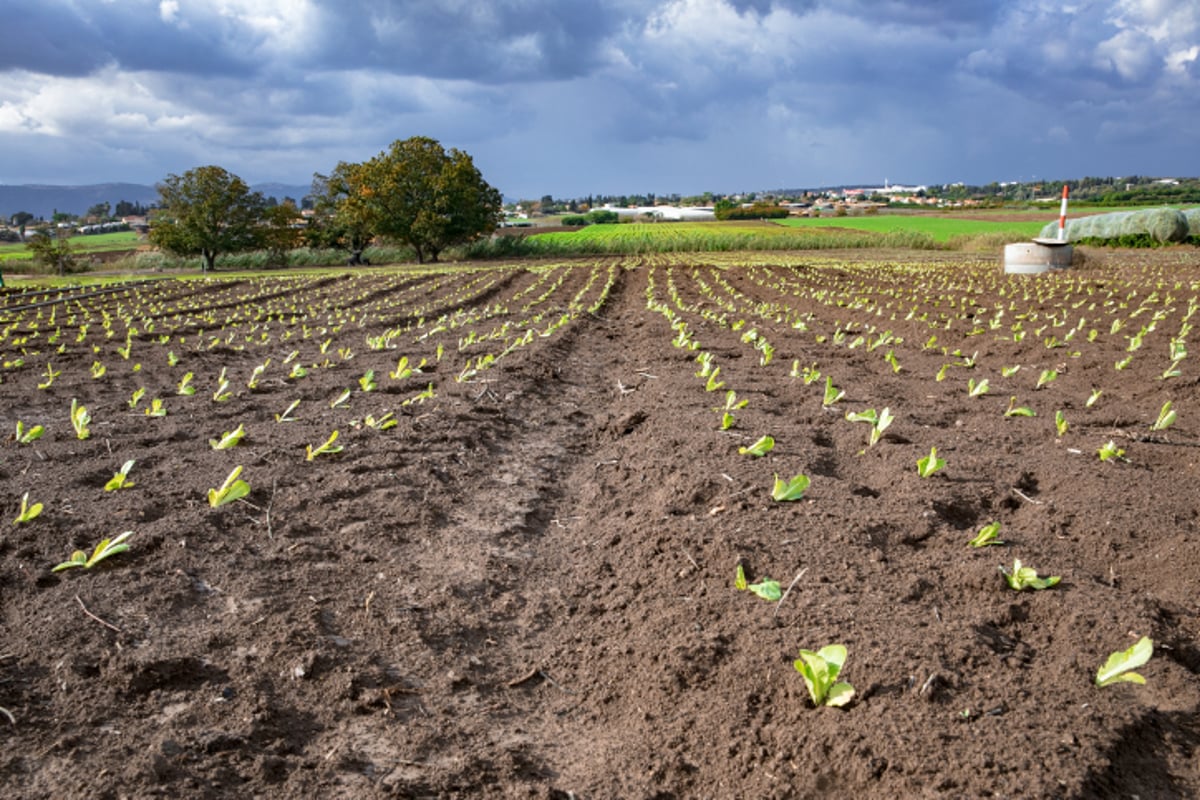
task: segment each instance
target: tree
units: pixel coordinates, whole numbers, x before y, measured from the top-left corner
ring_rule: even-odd
[[[111,213],[111,205],[106,201],[91,205],[85,215],[87,217],[95,217],[104,220],[110,219]]]
[[[260,193],[251,191],[242,179],[217,166],[203,166],[188,171],[181,176],[172,174],[156,187],[159,194],[159,211],[153,219],[150,235],[151,241],[166,250],[181,256],[201,255],[204,260],[204,272],[212,271],[217,255],[252,249],[259,243],[258,225],[263,216],[264,200]]]
[[[27,249],[31,251],[35,262],[63,276],[75,269],[76,265],[76,259],[65,230],[61,230],[53,237],[44,231],[39,231],[26,244]]]
[[[400,241],[412,247],[420,264],[427,258],[435,263],[440,253],[450,246],[467,243],[492,232],[502,219],[502,199],[499,191],[485,182],[469,155],[456,149],[446,150],[436,141],[427,137],[413,137],[392,144],[388,150],[362,164],[339,164],[334,173],[340,180],[337,213],[343,221],[382,237]]]
[[[258,230],[260,246],[268,252],[268,263],[272,265],[286,266],[288,252],[300,246],[302,237],[302,230],[295,225],[302,217],[293,203],[286,202],[265,209],[263,216],[263,223]]]
[[[374,237],[370,217],[360,201],[361,197],[352,187],[352,176],[361,165],[341,162],[328,176],[316,174],[312,182],[311,205],[316,213],[311,219],[304,237],[308,245],[316,248],[327,247],[348,249],[351,254],[348,263],[354,266],[363,262],[362,253]]]

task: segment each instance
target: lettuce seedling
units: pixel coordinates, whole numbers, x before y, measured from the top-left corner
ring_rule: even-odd
[[[101,379],[106,373],[106,368],[100,361],[94,361],[90,369],[91,375],[93,379]]]
[[[932,447],[929,455],[918,460],[917,464],[918,468],[918,474],[923,478],[928,478],[940,470],[946,465],[946,461],[938,457],[936,447]]]
[[[1013,569],[1011,573],[1005,570],[1003,566],[999,568],[1010,588],[1016,591],[1020,591],[1029,588],[1040,590],[1052,587],[1060,582],[1061,576],[1039,577],[1035,569],[1022,566],[1020,559],[1014,559]]]
[[[1110,440],[1098,449],[1099,458],[1102,462],[1112,459],[1124,460],[1125,450],[1116,446],[1114,440]]]
[[[288,376],[291,379],[296,379],[306,377],[309,371],[298,362],[293,364]]]
[[[1171,426],[1176,420],[1177,416],[1176,412],[1172,408],[1172,401],[1166,401],[1160,410],[1157,420],[1151,425],[1151,430],[1156,431],[1164,430]]]
[[[195,387],[191,386],[190,384],[194,377],[193,372],[186,372],[177,387],[177,395],[191,396],[195,394]]]
[[[992,522],[983,527],[969,543],[971,547],[980,548],[995,545],[1001,545],[1005,542],[998,539],[998,533],[1001,526],[999,522]]]
[[[61,374],[62,370],[55,371],[50,363],[47,361],[46,368],[46,381],[37,385],[38,389],[45,389],[50,387],[53,383],[55,378]]]
[[[947,375],[949,369],[951,365],[947,363],[944,363],[936,374],[935,379],[936,382],[943,382]]]
[[[369,392],[375,390],[377,387],[374,370],[369,369],[357,380],[363,392]]]
[[[19,419],[16,423],[16,428],[15,441],[20,444],[29,444],[42,437],[45,431],[44,426],[35,424],[27,429]]]
[[[1016,404],[1017,400],[1016,396],[1011,396],[1009,404],[1003,415],[1006,417],[1036,417],[1036,412],[1028,407],[1022,406],[1018,407]]]
[[[381,431],[386,431],[396,426],[398,422],[394,417],[394,412],[388,412],[377,418],[372,415],[367,415],[363,423],[368,427]]]
[[[167,361],[170,367],[174,367],[179,363],[180,359],[174,352],[169,350],[167,356]]]
[[[1103,390],[1099,389],[1093,389],[1089,397],[1085,403],[1085,406],[1090,408],[1096,403],[1103,393]]]
[[[706,384],[706,391],[713,392],[722,388],[726,385],[723,381],[719,381],[718,378],[720,371],[720,367],[715,367],[709,375]]]
[[[810,484],[810,479],[801,473],[786,481],[782,480],[776,473],[771,496],[776,501],[781,502],[798,500],[802,498]]]
[[[1114,364],[1116,370],[1120,371],[1123,370],[1129,366],[1133,359],[1133,355],[1130,355],[1118,361]]]
[[[113,491],[125,488],[132,488],[135,484],[127,478],[130,471],[136,462],[133,458],[124,462],[120,470],[104,485],[104,491]]]
[[[739,454],[744,455],[763,456],[773,448],[775,443],[774,438],[768,435],[764,435],[749,446],[739,447]]]
[[[1001,370],[1002,377],[1006,378],[1011,377],[1017,373],[1020,369],[1020,365],[1015,365],[1010,367],[1002,367]]]
[[[827,376],[826,381],[823,399],[823,406],[827,407],[831,406],[840,400],[845,396],[845,392],[834,387],[831,377]]]
[[[223,367],[218,379],[218,386],[212,396],[213,402],[224,402],[232,398],[233,394],[229,390],[229,383],[227,376],[226,368]]]
[[[282,414],[275,414],[275,419],[277,423],[296,421],[296,418],[289,416],[298,406],[301,401],[299,400],[295,400],[288,406]]]
[[[892,367],[894,373],[899,373],[902,368],[897,359],[892,349],[889,349],[884,357],[885,361]]]
[[[818,707],[823,706],[840,707],[848,703],[855,693],[853,687],[847,683],[835,683],[847,658],[847,650],[844,645],[833,644],[826,646],[815,652],[801,649],[799,652],[800,658],[794,661],[794,667],[803,677],[814,705]]]
[[[968,396],[974,398],[987,393],[989,389],[989,383],[988,379],[983,379],[977,383],[973,378],[968,380]]]
[[[90,437],[90,431],[88,427],[91,421],[91,417],[85,406],[79,404],[75,398],[72,398],[70,415],[73,428],[78,439],[84,440]]]
[[[735,418],[730,412],[722,412],[721,430],[729,430],[735,423]]]
[[[848,412],[844,417],[850,422],[867,422],[872,426],[869,436],[868,445],[872,446],[878,442],[884,432],[894,419],[890,412],[889,408],[885,407],[882,411],[877,413],[874,409],[868,409],[862,412]]]
[[[246,432],[242,423],[235,430],[230,432],[224,432],[220,439],[210,439],[209,444],[213,449],[222,450],[226,450],[231,449],[240,443]]]
[[[1144,677],[1137,673],[1130,671],[1146,664],[1153,653],[1153,641],[1148,637],[1143,636],[1136,644],[1126,650],[1112,653],[1098,671],[1095,680],[1095,684],[1098,688],[1121,682],[1129,682],[1141,685],[1145,683]]]
[[[388,372],[389,377],[394,380],[401,380],[410,377],[413,373],[413,369],[408,366],[408,359],[406,355],[399,358],[395,371]]]
[[[746,579],[742,565],[738,564],[735,577],[735,588],[741,591],[749,591],[764,600],[771,602],[777,602],[782,596],[781,585],[776,581],[766,578],[756,584],[749,584]]]
[[[250,493],[252,487],[245,481],[238,478],[244,468],[239,464],[229,474],[220,488],[208,490],[208,499],[211,507],[216,508],[244,497]]]
[[[1059,437],[1063,436],[1068,432],[1069,425],[1062,410],[1057,410],[1055,414],[1055,422],[1056,432]]]
[[[31,521],[39,515],[43,509],[43,503],[37,502],[29,505],[28,498],[29,493],[27,491],[21,499],[18,516],[14,519],[13,524],[16,525]]]
[[[152,417],[162,417],[167,415],[167,411],[162,400],[158,398],[152,398],[150,407],[144,410],[144,415]]]
[[[126,402],[132,410],[136,410],[137,407],[141,400],[146,394],[146,387],[140,387],[131,394],[130,400]]]
[[[113,539],[104,539],[99,542],[90,557],[84,551],[78,550],[73,553],[68,561],[59,564],[52,568],[51,572],[58,572],[71,568],[80,567],[86,569],[90,569],[106,559],[112,556],[129,550],[129,545],[124,543],[126,539],[132,535],[133,531],[126,531]]]
[[[343,447],[334,444],[338,437],[338,431],[334,430],[328,439],[322,444],[315,448],[311,445],[306,445],[306,461],[313,461],[318,455],[327,454],[334,454],[342,451]]]
[[[1041,372],[1034,390],[1039,389],[1058,378],[1058,371],[1051,369],[1046,369]]]
[[[257,390],[258,386],[259,380],[266,370],[270,363],[271,359],[267,358],[263,363],[255,366],[249,379],[246,387],[252,391]]]
[[[345,405],[351,397],[351,389],[344,389],[340,395],[330,402],[330,408],[336,408]]]
[[[728,390],[726,393],[725,403],[723,407],[716,407],[712,410],[717,411],[731,412],[743,409],[748,405],[749,401],[744,399],[739,401],[735,390]]]

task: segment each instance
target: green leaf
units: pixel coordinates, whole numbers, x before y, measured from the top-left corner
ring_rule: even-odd
[[[774,438],[768,435],[764,435],[751,445],[747,447],[739,447],[739,454],[746,455],[763,456],[773,448],[775,443]]]
[[[806,475],[799,474],[786,481],[782,480],[776,473],[771,497],[778,502],[793,501],[801,499],[809,486],[810,480]]]
[[[929,456],[919,459],[917,463],[919,475],[923,478],[927,478],[931,476],[941,469],[946,465],[946,461],[938,457],[936,447],[932,447]]]
[[[745,591],[748,587],[742,564],[738,564],[736,569],[735,580],[735,588],[740,591]]]
[[[779,582],[764,578],[760,583],[747,585],[747,589],[762,599],[772,602],[778,601],[782,595],[782,591]]]
[[[847,651],[844,645],[835,644],[825,646],[816,652],[800,649],[800,658],[794,661],[794,667],[803,677],[815,706],[827,705],[834,706],[844,706],[853,696],[854,690],[849,684],[835,684],[847,657]]]
[[[210,439],[209,444],[213,449],[222,450],[232,449],[239,443],[245,435],[244,424],[240,424],[233,432],[225,432],[220,439]]]
[[[973,547],[979,548],[987,546],[1005,544],[997,536],[1001,526],[999,522],[992,522],[983,527],[969,543]]]
[[[1148,637],[1142,637],[1139,641],[1127,650],[1112,653],[1098,671],[1094,682],[1097,687],[1102,687],[1118,682],[1145,683],[1144,677],[1131,671],[1147,663],[1153,653],[1153,641]]]

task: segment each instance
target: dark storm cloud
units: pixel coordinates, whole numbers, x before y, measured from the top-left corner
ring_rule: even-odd
[[[143,165],[155,179],[200,163],[221,163],[251,179],[300,180],[339,161],[370,157],[398,138],[422,133],[480,155],[502,180],[561,193],[572,185],[621,190],[598,181],[649,180],[704,172],[693,179],[705,188],[721,189],[706,176],[741,177],[749,187],[789,170],[795,183],[897,173],[888,164],[901,160],[909,177],[992,180],[1100,159],[1082,173],[1152,172],[1165,165],[1200,125],[1200,9],[1193,0],[978,0],[970,2],[899,0],[451,0],[21,0],[5,17],[5,43],[0,56],[0,85],[0,175],[99,170],[104,164]],[[1143,165],[1120,166],[1124,151],[1137,150]],[[1173,171],[1200,172],[1192,155]],[[56,154],[40,168],[40,153]]]
[[[157,3],[135,0],[117,3],[74,3],[61,0],[17,1],[17,8],[4,11],[4,45],[0,49],[0,72],[17,69],[57,76],[78,76],[90,74],[108,65],[116,65],[126,69],[225,75],[253,72],[255,64],[243,48],[233,47],[227,21],[217,19],[208,24],[181,28],[164,22]]]

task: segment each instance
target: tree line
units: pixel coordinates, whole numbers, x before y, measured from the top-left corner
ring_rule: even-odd
[[[305,221],[293,202],[270,205],[260,192],[252,192],[242,179],[217,166],[200,166],[181,175],[171,174],[157,188],[161,198],[151,220],[150,240],[165,250],[180,256],[201,256],[206,272],[212,269],[218,255],[262,248],[283,259],[287,251],[300,246],[341,248],[349,252],[349,263],[363,263],[362,252],[377,238],[406,244],[415,252],[418,262],[435,261],[445,249],[490,234],[503,218],[501,194],[484,180],[468,154],[453,148],[448,151],[428,136],[397,141],[375,157],[363,163],[339,162],[328,175],[314,175],[312,197],[313,215]]]

